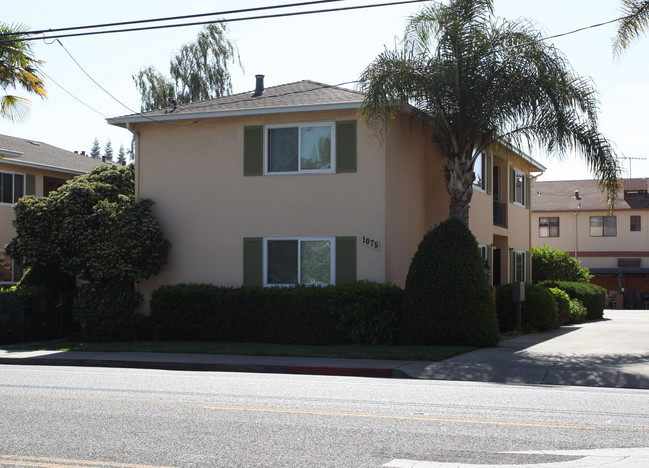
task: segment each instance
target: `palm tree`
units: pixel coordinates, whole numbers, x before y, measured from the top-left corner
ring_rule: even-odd
[[[620,21],[618,29],[618,33],[614,41],[614,50],[618,55],[629,46],[632,41],[649,28],[649,0],[622,0],[622,10],[624,16]]]
[[[409,19],[402,48],[392,51],[387,49],[374,60],[361,75],[360,88],[366,94],[360,111],[369,127],[381,136],[385,134],[390,121],[400,109],[408,109],[413,119],[419,119],[434,126],[433,137],[445,159],[446,188],[450,196],[450,217],[459,218],[468,224],[470,202],[473,194],[474,162],[483,150],[501,144],[540,146],[560,156],[569,150],[580,150],[598,178],[611,206],[615,203],[618,184],[618,164],[610,143],[598,132],[597,105],[594,89],[589,81],[576,75],[563,55],[526,21],[493,20],[493,0],[451,0],[448,5],[432,4]]]
[[[0,62],[0,85],[5,93],[0,99],[0,116],[16,122],[24,120],[29,112],[29,99],[7,93],[8,88],[14,89],[20,87],[45,99],[46,95],[44,82],[38,75],[40,65],[43,63],[32,56],[31,45],[23,40],[22,32],[26,30],[26,26],[0,23]]]

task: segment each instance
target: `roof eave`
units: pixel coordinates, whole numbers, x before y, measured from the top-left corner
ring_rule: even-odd
[[[63,167],[37,163],[26,161],[19,161],[9,158],[0,158],[0,162],[14,165],[18,166],[34,168],[39,169],[44,169],[71,174],[77,175],[86,174],[88,171]]]
[[[247,108],[243,109],[213,110],[201,112],[191,112],[176,114],[171,113],[151,116],[144,114],[138,114],[129,116],[108,118],[106,120],[108,124],[124,127],[131,123],[157,122],[161,122],[183,120],[192,120],[210,118],[237,117],[241,116],[260,115],[277,114],[297,112],[307,112],[352,109],[357,109],[361,106],[362,101],[356,102],[333,103],[310,105],[284,106],[258,108]]]

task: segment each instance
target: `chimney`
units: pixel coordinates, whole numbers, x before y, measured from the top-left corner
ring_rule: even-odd
[[[254,92],[253,97],[256,97],[261,96],[264,90],[264,75],[258,74],[259,75],[255,75],[256,79],[256,87]]]

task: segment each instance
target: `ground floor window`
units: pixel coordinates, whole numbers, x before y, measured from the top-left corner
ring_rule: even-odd
[[[23,274],[23,267],[21,263],[15,262],[6,254],[4,250],[0,250],[0,284],[17,283],[22,278]]]
[[[519,251],[515,250],[513,253],[513,275],[512,282],[525,282],[527,279],[526,269],[527,259],[528,252],[524,251]]]
[[[335,284],[334,255],[334,238],[328,237],[270,237],[264,239],[264,264],[263,269],[265,286],[289,286],[299,284],[313,284],[320,285]]]

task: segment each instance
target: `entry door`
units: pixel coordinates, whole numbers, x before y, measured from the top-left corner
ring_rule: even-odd
[[[495,247],[493,250],[492,268],[493,282],[493,286],[501,286],[501,274],[502,270],[501,265],[501,249]]]

